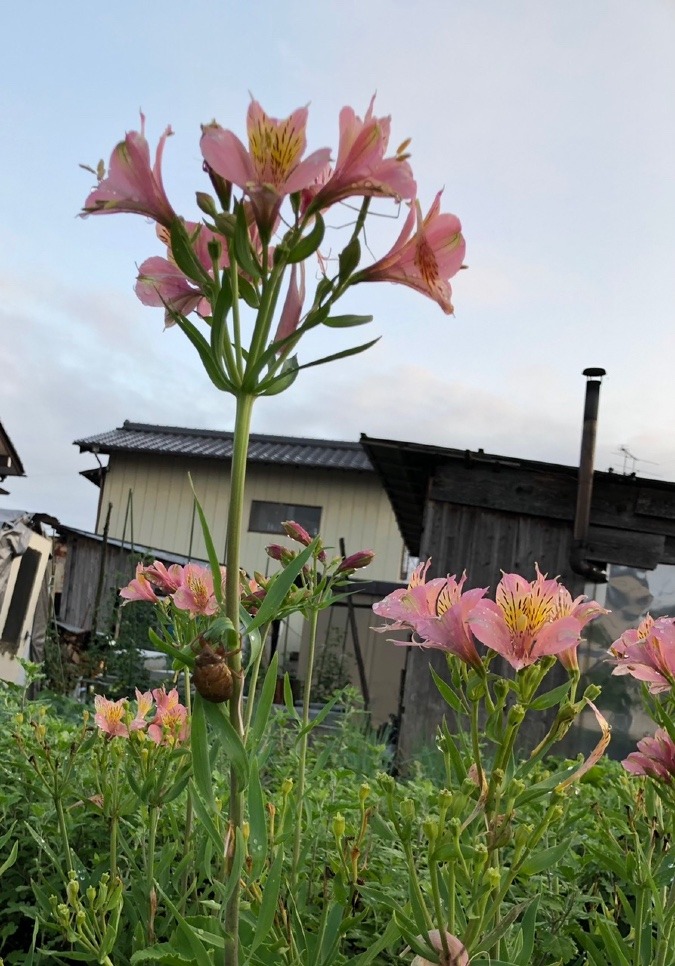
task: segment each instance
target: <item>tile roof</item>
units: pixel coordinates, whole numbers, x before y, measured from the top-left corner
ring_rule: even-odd
[[[74,441],[81,451],[102,453],[131,452],[218,459],[232,459],[233,432],[162,426],[125,421],[122,427]],[[249,461],[255,463],[341,469],[355,471],[374,472],[371,463],[359,442],[338,441],[257,434],[251,434],[249,446]]]

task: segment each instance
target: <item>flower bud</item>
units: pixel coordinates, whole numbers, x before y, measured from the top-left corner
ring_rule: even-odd
[[[281,527],[288,537],[305,546],[309,546],[312,542],[312,538],[305,528],[295,521],[286,521],[281,523]]]
[[[438,794],[438,804],[441,809],[445,809],[449,808],[452,802],[453,794],[450,790],[446,789],[441,789]]]
[[[275,544],[266,546],[265,551],[270,558],[279,561],[286,566],[289,563],[295,558],[296,554],[295,552],[281,545]]]
[[[289,795],[293,788],[294,783],[292,779],[286,776],[283,781],[281,787],[281,793],[283,797],[287,797]]]
[[[409,797],[401,801],[400,806],[400,813],[402,818],[407,821],[413,821],[416,816],[416,810],[415,801]]]
[[[217,217],[218,211],[215,204],[215,201],[212,196],[205,192],[196,192],[196,198],[197,204],[201,211],[213,218]]]
[[[345,832],[346,824],[344,816],[338,812],[333,819],[332,827],[333,833],[336,839],[341,839]]]
[[[374,551],[370,550],[361,550],[343,559],[337,569],[336,573],[350,573],[356,570],[367,567],[372,561],[375,555]]]
[[[371,791],[370,786],[366,783],[361,783],[359,790],[359,800],[360,804],[364,804],[369,796]]]
[[[510,708],[508,715],[508,725],[511,726],[519,724],[523,721],[526,713],[525,708],[520,704],[515,704]]]
[[[383,772],[379,772],[376,778],[377,783],[381,790],[385,794],[392,794],[396,789],[396,782],[393,777]]]
[[[250,835],[250,824],[248,821],[244,820],[241,825],[242,835],[245,843],[248,842]]]
[[[79,892],[79,883],[76,878],[74,872],[71,872],[66,888],[66,892],[69,904],[75,906],[77,903],[77,899]]]
[[[487,884],[489,885],[491,889],[496,889],[500,885],[501,879],[501,875],[498,869],[490,866],[485,873],[485,879]]]

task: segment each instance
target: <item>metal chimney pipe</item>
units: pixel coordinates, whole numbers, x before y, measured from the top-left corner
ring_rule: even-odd
[[[586,368],[582,374],[587,378],[577,492],[577,498],[573,534],[573,543],[571,555],[571,566],[574,571],[594,582],[606,582],[606,573],[587,560],[584,551],[588,539],[592,493],[596,436],[601,379],[607,372],[601,368]]]

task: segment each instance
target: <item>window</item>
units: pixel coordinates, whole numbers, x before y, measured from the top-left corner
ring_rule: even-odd
[[[295,505],[253,500],[251,506],[249,525],[249,531],[265,533],[283,533],[281,523],[290,520],[297,522],[308,531],[311,536],[316,536],[320,528],[322,507]]]

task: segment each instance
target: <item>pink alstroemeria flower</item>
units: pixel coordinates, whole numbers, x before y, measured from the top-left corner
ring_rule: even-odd
[[[191,618],[199,615],[210,616],[216,613],[218,609],[218,603],[214,593],[213,579],[210,569],[196,564],[187,564],[183,570],[182,582],[171,598],[178,609],[189,611]]]
[[[375,196],[392,197],[398,200],[415,198],[417,187],[405,154],[406,142],[399,148],[393,157],[384,158],[390,135],[391,117],[373,117],[374,95],[362,121],[351,107],[344,107],[340,114],[340,134],[337,160],[334,171],[327,177],[325,171],[319,175],[317,190],[311,203],[312,211],[324,209],[337,202],[355,196]]]
[[[114,701],[97,694],[94,700],[96,712],[94,718],[96,724],[101,731],[113,737],[117,736],[127,738],[129,737],[129,729],[125,721],[127,714],[127,700],[124,698]]]
[[[157,603],[158,599],[152,586],[146,575],[144,565],[140,562],[136,567],[136,575],[125,588],[120,589],[119,595],[127,601],[148,601],[153,603]]]
[[[269,238],[284,197],[289,194],[301,191],[311,185],[330,160],[330,149],[320,149],[301,161],[306,145],[307,108],[297,109],[286,120],[278,120],[267,116],[258,102],[253,99],[248,109],[247,126],[249,146],[248,152],[238,136],[214,122],[204,126],[201,141],[202,154],[208,165],[220,176],[243,189],[251,200],[257,225],[263,237]]]
[[[630,753],[622,763],[625,770],[634,775],[650,777],[664,782],[671,783],[675,780],[675,744],[664,728],[657,730],[653,737],[646,737],[637,743],[638,751]]]
[[[108,176],[101,179],[97,187],[89,195],[84,203],[83,215],[123,212],[138,213],[151,218],[169,228],[177,217],[167,198],[163,185],[161,170],[162,155],[167,137],[173,133],[169,125],[159,141],[154,164],[151,168],[149,147],[145,135],[145,116],[141,113],[141,132],[132,131],[127,133],[125,139],[116,146],[111,155]]]
[[[617,660],[617,665],[613,671],[614,676],[628,674],[640,681],[647,683],[652,694],[668,691],[675,687],[675,620],[669,616],[654,620],[647,614],[637,629],[629,629],[611,646],[610,651]]]
[[[440,214],[440,200],[442,192],[438,193],[428,213],[423,219],[419,201],[414,202],[397,241],[388,254],[354,276],[354,283],[364,281],[387,281],[405,285],[435,300],[446,314],[452,314],[451,289],[448,280],[457,273],[462,266],[465,253],[465,242],[461,232],[461,223],[454,214]]]
[[[168,569],[161,561],[154,561],[154,563],[145,569],[145,576],[160,590],[168,594],[175,592],[181,584],[183,575],[183,567],[177,564],[170,565]]]
[[[554,612],[554,618],[560,618],[570,616],[579,621],[580,630],[584,628],[587,623],[596,618],[609,612],[595,601],[587,599],[583,594],[573,600],[570,593],[564,586],[560,586]],[[578,642],[570,648],[558,653],[557,657],[569,673],[579,671],[578,656]]]
[[[548,579],[537,570],[537,578],[531,583],[516,574],[504,574],[496,590],[495,601],[481,600],[469,618],[469,626],[478,640],[501,655],[517,670],[527,667],[546,655],[556,655],[577,646],[582,625],[575,616],[557,616],[558,598],[561,584],[555,579]]]
[[[305,266],[303,261],[299,268],[299,283],[297,277],[298,273],[296,264],[292,264],[289,286],[276,333],[273,342],[279,342],[294,334],[297,328],[301,317],[305,296]],[[278,351],[287,352],[289,347],[285,346]]]
[[[174,324],[172,312],[186,316],[195,311],[204,318],[211,314],[211,306],[198,283],[189,277],[177,266],[173,257],[169,232],[159,226],[157,236],[167,245],[167,257],[155,256],[148,258],[140,265],[135,290],[136,295],[144,305],[165,308],[165,324],[167,328]],[[208,249],[209,242],[218,241],[221,245],[219,268],[225,268],[229,263],[227,249],[221,238],[205,226],[187,221],[185,228],[192,241],[194,253],[207,274],[213,277],[213,262]]]
[[[413,645],[438,649],[454,654],[474,668],[481,667],[481,660],[475,646],[468,619],[486,592],[486,588],[478,588],[462,593],[466,573],[457,581],[455,577],[435,578],[426,583],[426,574],[430,564],[429,560],[414,570],[407,588],[395,590],[382,601],[372,606],[378,616],[393,620],[392,624],[374,630],[381,632],[388,632],[394,630],[412,630],[416,637],[412,642],[389,639],[391,643],[404,646]]]
[[[153,696],[151,690],[143,693],[138,690],[140,689],[135,689],[136,701],[136,713],[129,725],[129,732],[143,730],[146,726],[146,719],[153,706]]]
[[[153,690],[152,695],[156,703],[157,710],[155,717],[148,728],[148,737],[157,744],[166,744],[171,746],[186,740],[188,735],[188,719],[186,707],[180,703],[177,690],[173,689],[167,693],[164,688]]]

